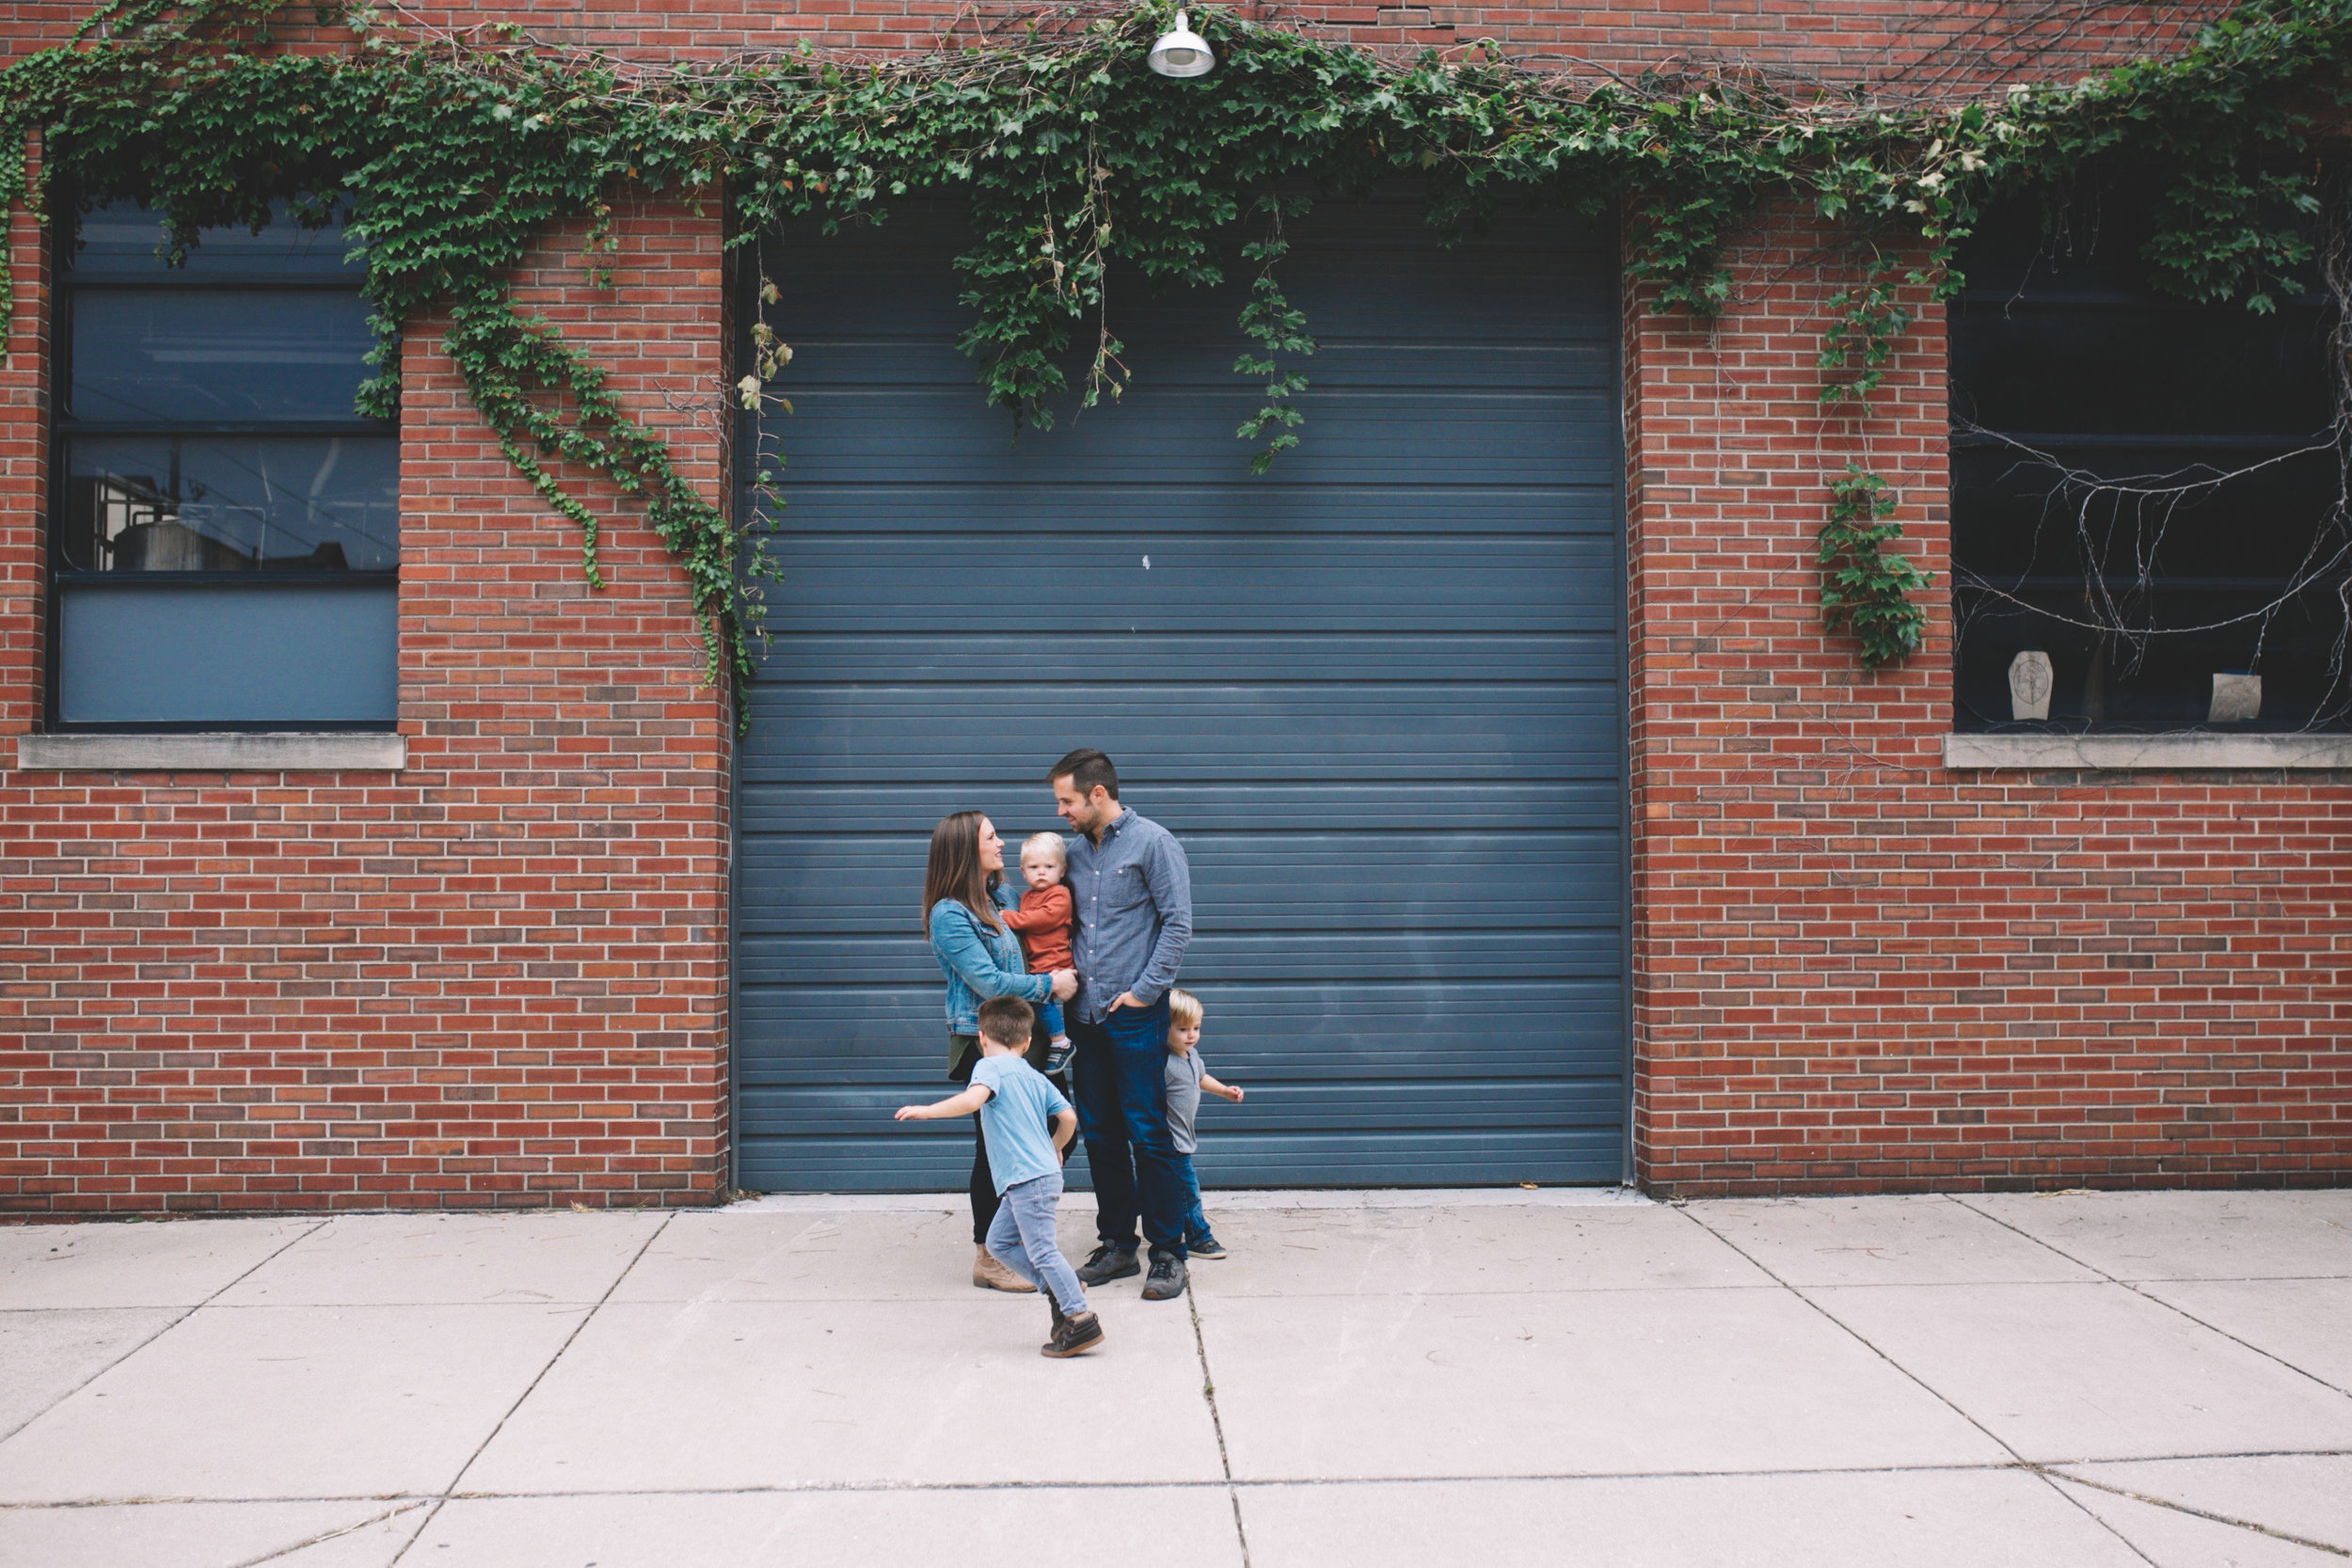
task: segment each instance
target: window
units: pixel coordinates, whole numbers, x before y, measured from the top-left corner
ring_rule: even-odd
[[[2153,290],[2142,250],[2153,230],[2153,203],[2115,187],[2059,204],[2026,199],[1991,214],[1961,259],[1967,288],[1950,310],[1956,730],[2241,732],[2343,728],[2352,698],[2344,665],[2351,541],[2343,504],[2328,343],[2331,317],[2317,295],[2281,299],[2274,314],[2185,303]]]
[[[118,202],[82,214],[77,235],[61,244],[56,493],[52,514],[53,729],[389,729],[396,716],[397,436],[389,422],[358,418],[353,404],[373,340],[358,287],[364,274],[338,228],[311,231],[282,220],[261,232],[207,229],[182,268],[159,260],[160,218],[138,206]]]

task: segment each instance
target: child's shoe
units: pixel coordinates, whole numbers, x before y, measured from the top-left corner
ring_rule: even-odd
[[[1074,1050],[1073,1042],[1065,1035],[1054,1038],[1050,1043],[1044,1069],[1046,1075],[1057,1075],[1066,1070]]]
[[[1185,1245],[1188,1256],[1193,1259],[1220,1259],[1229,1256],[1228,1251],[1212,1236],[1196,1241],[1187,1238]]]
[[[1066,1316],[1048,1292],[1053,1323],[1051,1338],[1041,1349],[1043,1355],[1056,1358],[1067,1358],[1091,1350],[1103,1342],[1104,1336],[1096,1314],[1092,1310],[1083,1311],[1074,1317]]]

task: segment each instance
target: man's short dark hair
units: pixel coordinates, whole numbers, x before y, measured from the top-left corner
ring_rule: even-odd
[[[1071,752],[1052,768],[1046,779],[1049,785],[1065,777],[1072,780],[1074,788],[1082,798],[1089,797],[1096,786],[1104,788],[1114,801],[1119,798],[1119,783],[1117,771],[1110,759],[1100,750],[1081,749]]]
[[[1025,1045],[1031,1039],[1035,1015],[1029,1004],[1016,997],[1000,996],[982,1001],[977,1009],[977,1021],[980,1033],[994,1043],[1006,1046]]]

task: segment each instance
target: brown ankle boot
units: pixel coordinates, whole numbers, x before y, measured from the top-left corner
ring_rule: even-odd
[[[971,1281],[976,1287],[991,1289],[1016,1293],[1027,1293],[1036,1291],[1035,1286],[1022,1279],[981,1245],[977,1250]]]

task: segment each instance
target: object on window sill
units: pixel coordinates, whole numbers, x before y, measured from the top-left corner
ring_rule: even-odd
[[[2262,678],[2260,674],[2240,673],[2215,673],[2212,676],[2212,693],[2208,718],[2210,723],[2249,721],[2259,717],[2262,700]]]
[[[2054,682],[2053,665],[2047,653],[2040,650],[2026,650],[2018,653],[2010,662],[2008,676],[2013,721],[2047,721]]]

